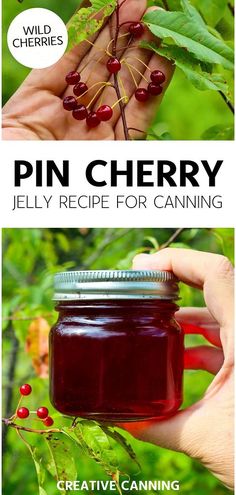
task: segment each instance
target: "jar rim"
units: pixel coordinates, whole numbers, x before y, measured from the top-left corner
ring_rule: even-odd
[[[173,300],[178,299],[179,290],[178,287],[178,280],[172,271],[158,270],[83,270],[79,271],[70,271],[56,273],[54,279],[54,287],[55,291],[53,299],[56,301],[66,300],[91,299],[164,299]]]

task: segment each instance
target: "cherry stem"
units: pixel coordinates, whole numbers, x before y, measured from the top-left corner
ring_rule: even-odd
[[[124,130],[125,140],[129,140],[129,135],[126,118],[124,108],[124,104],[122,100],[121,102],[121,94],[118,82],[118,78],[117,74],[114,74],[114,85],[119,102],[121,114],[122,121]]]
[[[114,109],[117,105],[118,104],[123,100],[125,100],[125,103],[128,103],[128,98],[126,95],[122,97],[117,101],[113,104],[111,108]]]
[[[11,417],[13,418],[17,417],[17,410],[18,410],[23,398],[23,395],[21,395],[17,405],[16,408],[14,415]]]
[[[129,33],[125,33],[125,34],[118,36],[117,41],[121,39],[122,38],[126,37],[130,34]],[[108,43],[107,48],[106,50],[108,51],[110,47],[110,45],[114,42],[115,38],[114,37],[111,41],[110,39],[109,45]],[[122,51],[124,48],[121,48]],[[118,51],[117,49],[116,51]]]
[[[119,85],[119,81],[118,77],[119,77],[117,73],[116,72],[113,76],[114,80],[114,86],[119,103],[121,116],[124,132],[125,141],[130,139],[128,129],[125,112],[125,106],[123,100],[121,99],[122,97]],[[115,58],[117,55],[117,44],[119,36],[119,34],[120,14],[119,16],[121,6],[125,3],[126,0],[122,0],[124,1],[119,5],[119,4],[118,0],[117,0],[117,4],[115,14],[116,21],[115,36],[113,40],[112,47],[112,54]]]
[[[76,98],[77,101],[83,97],[87,94],[95,87],[99,85],[101,85],[101,88],[99,88],[99,91],[106,86],[112,86],[112,84],[108,82],[102,81],[103,82],[99,82],[95,83],[87,90],[81,95]]]
[[[5,425],[13,428],[20,431],[24,431],[33,433],[44,434],[53,433],[57,433],[61,432],[61,430],[56,428],[47,430],[35,429],[22,426],[17,424],[10,421],[10,419],[4,418],[2,418],[2,421]]]
[[[137,88],[138,88],[138,84],[133,73],[133,72],[128,64],[125,63],[127,62],[124,62],[127,67],[127,68],[129,71],[136,87]]]
[[[124,25],[129,24],[133,24],[140,23],[140,21],[126,21],[124,22],[119,25],[119,29]],[[130,34],[129,32],[128,34]]]
[[[131,57],[127,57],[133,59],[133,60],[137,60],[138,61],[146,67],[146,69],[150,71],[151,72],[152,72],[149,66],[139,58],[135,56],[136,57],[129,56]]]
[[[112,84],[108,82],[109,83],[104,83],[98,90],[93,97],[87,106],[88,109],[93,103],[96,99],[101,91],[106,87],[108,86],[111,87],[112,85]],[[90,90],[92,88],[91,86]]]
[[[122,80],[120,76],[118,74],[118,82],[120,85],[122,89],[124,95],[126,96],[126,93],[124,85]]]
[[[128,66],[130,67],[138,73],[141,77],[143,79],[148,83],[148,81],[146,77],[134,66],[133,65],[128,63],[124,58],[121,62],[121,63],[123,62]]]
[[[111,56],[111,54],[102,48],[96,45],[92,42],[90,40],[86,39],[85,41],[94,47],[95,47],[96,50],[104,53],[110,56]]]
[[[139,45],[128,45],[130,44],[127,45],[124,47],[117,49],[117,52],[124,51],[129,48],[129,50],[136,49],[136,48],[140,48]]]

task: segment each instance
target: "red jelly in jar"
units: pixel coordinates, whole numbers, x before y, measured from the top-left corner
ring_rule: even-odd
[[[172,272],[158,271],[78,271],[60,273],[55,276],[55,298],[59,317],[50,334],[50,390],[52,405],[63,414],[104,421],[115,422],[143,420],[153,418],[163,418],[174,413],[180,407],[182,400],[183,354],[183,333],[174,316],[178,308],[175,302],[178,297],[178,283]]]

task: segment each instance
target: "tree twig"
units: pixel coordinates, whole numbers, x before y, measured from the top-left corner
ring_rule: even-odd
[[[233,4],[232,6],[230,2],[228,2],[228,7],[230,11],[234,18],[234,13],[235,15],[234,10]]]
[[[219,91],[220,94],[223,99],[227,105],[229,109],[230,109],[233,114],[235,113],[234,107],[230,101],[228,100],[226,96],[223,92],[224,91]]]
[[[169,245],[173,243],[185,229],[186,228],[180,228],[176,230],[167,241],[160,246],[160,250],[169,247]]]
[[[12,351],[9,360],[9,365],[7,375],[7,382],[5,394],[5,414],[7,417],[11,414],[12,410],[13,391],[13,387],[12,385],[14,381],[15,374],[17,362],[18,353],[19,349],[19,344],[18,340],[15,335],[13,328],[12,323],[9,323],[8,329],[10,337],[12,341]],[[3,429],[2,438],[2,446],[3,454],[6,450],[7,446],[7,436],[8,430],[5,424]]]
[[[124,132],[125,140],[129,141],[129,135],[125,112],[125,107],[124,103],[121,98],[121,94],[117,74],[114,74],[114,85],[118,100],[120,109]],[[115,36],[113,41],[112,50],[112,54],[115,58],[117,55],[117,45],[119,33],[120,23],[120,16],[119,14],[120,10],[120,6],[117,0],[117,6],[115,12],[116,19]]]
[[[162,0],[164,6],[167,11],[169,11],[169,8],[167,0]]]
[[[91,267],[91,266],[99,257],[103,252],[105,248],[106,248],[114,242],[128,234],[130,230],[128,229],[123,229],[120,233],[120,231],[116,234],[114,234],[114,230],[113,229],[109,229],[106,234],[98,249],[92,253],[92,254],[83,265],[83,269],[87,269]]]
[[[42,434],[57,433],[63,433],[62,430],[54,428],[54,429],[45,430],[37,429],[30,428],[19,425],[10,421],[6,418],[2,418],[2,420],[3,424],[7,427],[11,427],[15,429],[20,431],[24,431],[32,433]]]

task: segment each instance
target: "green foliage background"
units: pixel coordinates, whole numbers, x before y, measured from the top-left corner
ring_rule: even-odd
[[[193,87],[180,70],[176,69],[175,75],[153,124],[153,130],[157,136],[167,132],[168,138],[176,140],[195,140],[207,138],[204,134],[210,127],[220,125],[229,128],[233,125],[233,116],[221,97],[216,91],[199,91]],[[66,23],[79,5],[79,0],[69,0],[62,2],[55,0],[36,0],[23,0],[21,4],[16,0],[3,0],[3,102],[4,104],[17,89],[30,71],[15,61],[8,50],[6,38],[8,28],[13,18],[23,10],[34,7],[39,7],[51,9],[63,18]],[[204,0],[192,0],[193,4],[202,10],[210,27],[217,30],[225,41],[231,45],[234,35],[233,29],[234,21],[229,8],[224,0],[209,0],[204,7]],[[149,0],[147,4],[163,5],[161,0]],[[179,0],[169,0],[171,6],[179,3]],[[233,78],[229,82],[230,88],[233,93]],[[227,138],[234,139],[230,130]],[[217,138],[214,132],[214,139],[220,139],[220,133]],[[229,72],[225,71],[227,78],[229,78]],[[219,11],[224,13],[218,16]]]
[[[52,295],[52,277],[57,270],[72,269],[130,269],[133,256],[140,252],[152,252],[168,240],[175,231],[174,229],[3,229],[3,236],[3,414],[9,416],[13,413],[19,397],[18,386],[28,381],[33,386],[33,394],[26,399],[27,405],[34,410],[41,404],[48,406],[54,415],[56,427],[60,420],[59,416],[49,403],[48,394],[48,381],[37,377],[33,370],[30,358],[25,351],[25,343],[29,322],[37,316],[45,316],[51,324],[56,318],[51,299]],[[142,472],[137,475],[133,469],[132,479],[149,479],[180,480],[182,494],[206,495],[204,494],[225,495],[229,492],[205,469],[198,463],[184,455],[165,450],[133,439],[127,434],[142,466]],[[9,428],[5,438],[3,480],[4,484],[3,495],[36,495],[38,491],[36,476],[31,457],[25,445],[18,439],[15,431]],[[173,245],[177,247],[183,247],[224,254],[234,261],[234,229],[185,229]],[[204,371],[186,371],[185,375],[184,390],[185,401],[184,406],[189,405],[201,397],[213,377]],[[80,480],[93,479],[107,479],[100,466],[77,451],[76,456]],[[181,289],[181,305],[202,306],[204,303],[201,292],[183,285]],[[56,482],[51,478],[47,479],[47,494],[57,495]],[[186,345],[194,345],[203,342],[200,336],[188,336]],[[32,434],[28,434],[28,440],[39,446],[40,452],[44,455],[41,437],[32,439]],[[121,466],[129,471],[129,460],[121,453]],[[11,319],[12,315],[18,320]]]

